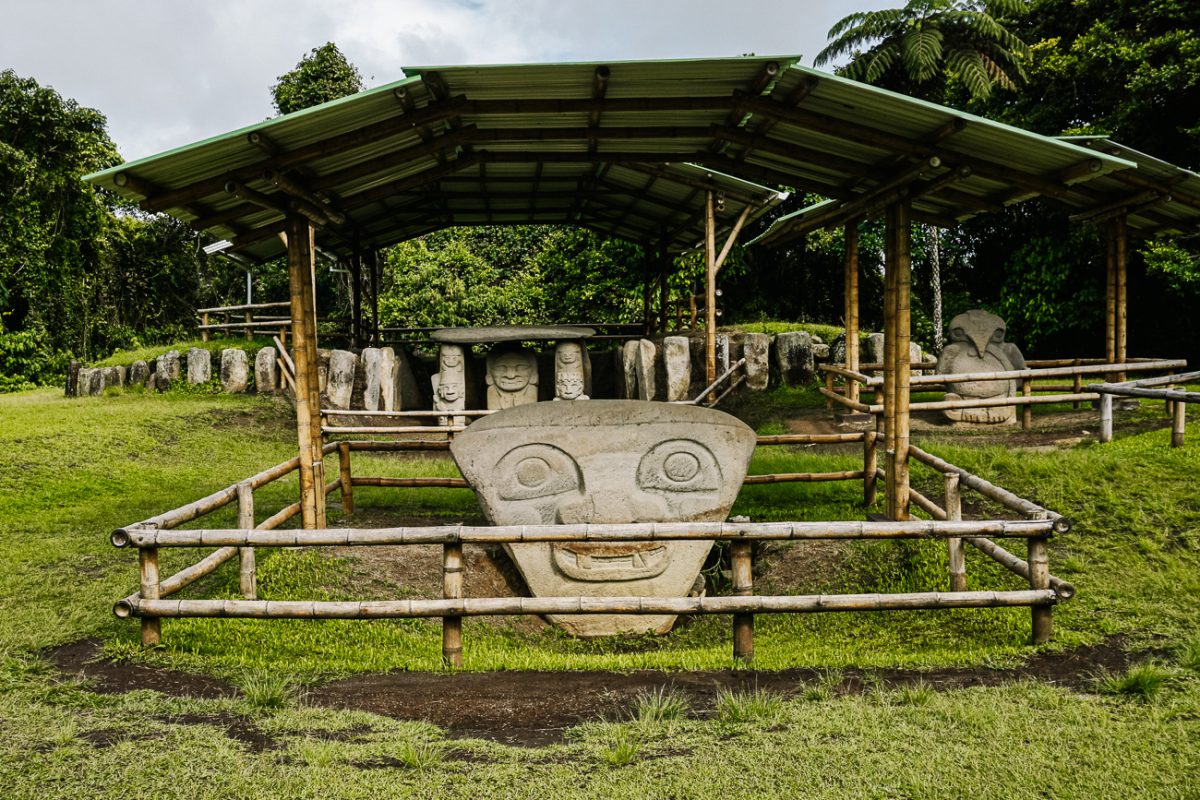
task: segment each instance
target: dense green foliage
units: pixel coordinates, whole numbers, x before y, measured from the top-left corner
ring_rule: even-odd
[[[274,106],[280,114],[287,114],[362,91],[362,77],[356,67],[350,63],[333,41],[321,46],[313,48],[293,69],[277,78],[277,82],[271,89]]]

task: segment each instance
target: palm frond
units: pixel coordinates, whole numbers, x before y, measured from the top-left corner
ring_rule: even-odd
[[[990,96],[992,87],[992,80],[984,63],[984,59],[977,50],[957,49],[950,52],[947,57],[946,62],[951,72],[955,74],[975,99],[985,99]]]
[[[942,46],[943,38],[941,31],[935,28],[915,28],[904,36],[901,42],[905,68],[909,76],[919,84],[929,80],[937,71],[942,60],[943,50]]]

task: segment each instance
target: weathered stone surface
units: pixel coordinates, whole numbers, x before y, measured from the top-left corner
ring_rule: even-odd
[[[863,361],[868,363],[883,364],[885,356],[885,337],[883,333],[869,333],[865,343],[865,349]]]
[[[332,351],[325,348],[318,348],[317,353],[318,391],[323,396],[327,390],[327,386],[329,367],[329,362]]]
[[[126,370],[124,366],[105,367],[102,371],[102,386],[104,390],[110,387],[123,388],[125,384]]]
[[[425,395],[418,380],[407,354],[403,349],[394,351],[395,364],[393,392],[396,410],[414,410],[428,408],[424,399]]]
[[[366,381],[364,392],[364,409],[371,411],[383,410],[382,398],[383,352],[378,348],[364,348],[361,353],[361,365]]]
[[[389,411],[397,410],[396,405],[396,382],[397,362],[394,348],[389,346],[381,348],[380,371],[379,381],[380,385],[380,401],[382,410]]]
[[[209,350],[202,348],[189,348],[187,355],[187,377],[188,383],[194,385],[204,383],[210,380],[212,376],[212,357]]]
[[[723,333],[718,333],[715,338],[715,345],[716,367],[718,376],[730,368],[730,343],[728,335]]]
[[[267,346],[258,351],[255,358],[255,384],[257,393],[272,393],[278,388],[277,365],[278,352],[274,346]]]
[[[129,368],[128,384],[131,386],[146,386],[149,380],[151,373],[148,363],[143,360],[136,360]]]
[[[688,337],[682,336],[668,336],[663,339],[663,359],[665,367],[666,381],[665,392],[667,401],[688,400],[691,380],[691,357]]]
[[[769,356],[770,350],[770,335],[763,333],[745,333],[743,344],[743,356],[746,361],[745,368],[746,384],[749,389],[759,391],[767,389],[769,384],[770,370]]]
[[[554,354],[555,400],[590,400],[590,358],[584,346],[577,342],[561,342],[556,345]]]
[[[474,489],[486,517],[494,524],[609,523],[724,520],[740,488],[756,442],[755,432],[735,418],[715,410],[692,406],[617,400],[596,400],[586,403],[547,403],[517,407],[479,420],[454,439],[450,449],[461,471]],[[507,548],[535,596],[685,596],[694,584],[711,545],[707,542],[658,542],[513,544]],[[666,632],[674,622],[671,616],[587,615],[551,619],[577,636],[596,636],[624,632]]]
[[[171,350],[157,357],[156,372],[156,384],[155,388],[159,391],[166,391],[174,381],[178,380],[181,372],[180,355],[177,350]]]
[[[430,335],[431,340],[440,344],[470,345],[475,344],[514,343],[528,341],[551,340],[563,341],[575,339],[584,339],[595,335],[595,329],[582,326],[501,325],[490,326],[447,328],[433,331]]]
[[[831,350],[830,345],[822,343],[814,342],[811,347],[812,356],[815,362],[828,362],[830,357]]]
[[[845,364],[846,360],[846,339],[845,334],[839,334],[830,344],[829,361],[833,364]]]
[[[1004,342],[1005,324],[1003,319],[986,311],[976,309],[958,315],[951,320],[948,329],[948,342],[938,360],[937,373],[942,374],[958,374],[976,372],[995,372],[1025,369],[1025,361],[1019,349],[1013,344]],[[945,400],[1005,397],[1016,396],[1018,381],[960,381],[948,384]],[[949,409],[944,412],[949,419],[956,421],[991,424],[1014,422],[1016,418],[1016,406],[1002,406],[976,409]]]
[[[636,342],[635,361],[635,367],[637,390],[637,399],[642,400],[654,400],[657,396],[657,386],[655,360],[657,352],[657,348],[651,340],[641,339]]]
[[[639,340],[629,340],[623,343],[620,353],[621,358],[620,385],[620,399],[636,399],[638,395],[637,363],[639,348]]]
[[[65,392],[65,396],[77,396],[79,393],[79,373],[83,366],[82,362],[77,360],[73,360],[69,363],[66,379]]]
[[[93,369],[86,367],[80,367],[77,377],[76,392],[76,396],[86,396],[90,394],[90,387]]]
[[[797,331],[777,334],[774,339],[775,368],[783,385],[793,386],[806,384],[812,380],[815,370],[811,337],[807,332]]]
[[[244,350],[236,348],[228,348],[221,351],[220,378],[224,393],[243,393],[247,390],[249,383],[249,367],[248,358]]]
[[[531,351],[523,348],[513,349],[503,347],[494,350],[488,354],[486,365],[487,407],[490,410],[506,409],[537,402],[537,389],[539,381],[536,355]]]
[[[439,347],[438,372],[430,378],[434,396],[433,405],[435,410],[445,412],[461,411],[466,409],[467,381],[466,354],[462,345],[451,344],[443,344]],[[440,418],[440,424],[459,424],[466,421],[464,417],[447,417]]]
[[[349,409],[353,390],[358,358],[353,352],[342,350],[335,350],[331,352],[326,392],[330,408]]]

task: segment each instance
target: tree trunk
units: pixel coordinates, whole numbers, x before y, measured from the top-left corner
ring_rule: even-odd
[[[927,225],[930,241],[930,254],[931,282],[933,294],[932,323],[934,331],[931,343],[934,354],[940,355],[943,343],[943,303],[940,273],[941,269],[940,258],[940,239],[938,227],[932,225]]]

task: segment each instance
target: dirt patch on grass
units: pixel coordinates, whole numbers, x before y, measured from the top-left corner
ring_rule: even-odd
[[[603,671],[440,673],[404,672],[362,675],[307,689],[304,702],[317,706],[366,711],[404,720],[428,722],[447,729],[453,737],[485,739],[520,746],[538,747],[562,741],[567,729],[586,721],[629,718],[638,694],[672,688],[686,697],[696,717],[709,716],[718,691],[764,690],[790,696],[829,679],[827,672],[816,667],[778,671],[732,670],[680,672],[640,671],[621,673]],[[1029,678],[1075,690],[1090,690],[1098,672],[1119,672],[1146,658],[1148,653],[1127,651],[1120,637],[1060,653],[1035,654],[1022,666],[1013,669],[963,668],[928,670],[840,670],[831,691],[848,694],[919,684],[938,690],[998,685]],[[99,647],[95,641],[84,641],[49,651],[50,658],[63,672],[90,680],[92,690],[105,694],[150,688],[167,694],[197,697],[226,697],[236,694],[234,687],[209,677],[144,665],[117,664],[97,659]],[[282,746],[244,717],[231,714],[192,714],[155,717],[159,721],[175,724],[204,724],[222,727],[227,735],[257,752]]]

